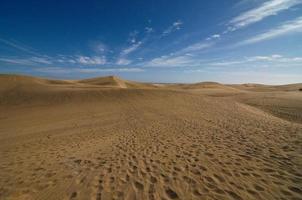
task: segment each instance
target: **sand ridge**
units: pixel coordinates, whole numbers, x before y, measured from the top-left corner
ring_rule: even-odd
[[[301,93],[294,91],[248,91],[219,84],[207,83],[201,87],[192,86],[180,87],[170,86],[158,87],[145,83],[134,83],[110,77],[101,78],[87,81],[57,81],[28,77],[0,77],[0,199],[103,199],[236,199],[302,199],[301,185],[302,179],[302,128],[300,111],[302,98]],[[129,87],[130,83],[136,86]]]

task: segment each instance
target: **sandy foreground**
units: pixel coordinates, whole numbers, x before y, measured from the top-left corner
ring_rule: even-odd
[[[22,76],[0,75],[0,199],[6,200],[22,199],[27,200],[73,200],[77,199],[94,200],[129,199],[127,200],[213,199],[221,200],[272,199],[302,199],[302,94],[299,90],[302,84],[279,86],[268,86],[251,84],[239,85],[224,85],[211,82],[187,85],[183,84],[147,84],[125,81],[115,77],[108,77],[77,81],[56,81]]]

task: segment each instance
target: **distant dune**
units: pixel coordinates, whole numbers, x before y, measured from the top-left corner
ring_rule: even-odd
[[[273,85],[275,86],[270,85],[254,84],[248,84],[236,85],[232,85],[230,86],[234,87],[238,89],[251,91],[262,92],[279,91],[300,91],[298,90],[302,88],[302,83],[298,83],[296,84],[278,85]]]
[[[104,77],[88,79],[77,81],[78,83],[82,83],[86,84],[102,86],[107,87],[127,88],[156,88],[156,86],[151,84],[135,82],[133,81],[127,81],[115,76],[107,76],[109,77]]]
[[[238,91],[238,90],[261,91],[299,91],[302,87],[302,83],[275,86],[258,84],[240,84],[234,85],[226,84],[226,85],[215,82],[204,82],[189,84],[160,84],[144,83],[132,81],[124,80],[116,76],[99,77],[95,78],[79,80],[55,80],[39,78],[29,76],[17,75],[8,75],[0,74],[0,89],[3,90],[14,88],[18,86],[23,88],[31,86],[37,86],[35,87],[44,86],[65,86],[70,87],[71,85],[77,88],[88,86],[94,86],[108,88],[125,88],[134,89],[161,88],[163,87],[171,89],[220,89]]]
[[[127,199],[149,200],[194,199],[228,199],[232,200],[255,199],[302,199],[301,181],[302,157],[302,94],[299,90],[301,84],[274,86],[254,84],[228,85],[212,82],[206,82],[191,84],[158,84],[134,82],[112,76],[81,80],[51,80],[27,76],[11,75],[0,75],[0,199],[9,200],[23,199],[28,200],[35,199],[98,200]]]

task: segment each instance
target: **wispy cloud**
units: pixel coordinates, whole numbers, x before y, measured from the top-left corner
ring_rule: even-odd
[[[106,58],[104,55],[100,56],[83,56],[85,55],[68,56],[62,55],[53,57],[41,54],[32,50],[32,48],[28,47],[27,47],[16,42],[5,40],[0,38],[0,43],[2,43],[13,48],[24,52],[31,55],[31,56],[5,57],[0,58],[0,62],[3,62],[12,64],[25,65],[29,65],[31,66],[45,64],[43,65],[48,65],[58,63],[63,64],[67,64],[90,65],[103,65],[107,63]],[[106,47],[103,43],[99,43],[95,45],[94,44],[95,51],[99,53],[103,53],[106,49]]]
[[[18,50],[29,54],[37,56],[41,56],[40,54],[36,52],[31,48],[19,43],[19,42],[7,40],[0,38],[0,43],[1,43],[5,45]]]
[[[35,68],[32,70],[39,72],[54,74],[63,74],[78,73],[82,73],[91,74],[97,73],[116,72],[143,72],[144,70],[140,68],[70,68],[68,69],[60,67],[38,67],[40,68]]]
[[[129,46],[128,46],[121,50],[121,51],[115,62],[116,65],[128,65],[132,63],[133,62],[132,60],[128,58],[128,56],[139,49],[143,44],[147,37],[145,36],[142,40],[138,40],[138,36],[139,32],[135,30],[135,31],[130,32],[128,40],[129,44],[130,42]],[[149,33],[147,32],[146,32],[147,34]]]
[[[283,11],[287,10],[299,4],[302,4],[302,0],[268,0],[261,4],[257,7],[247,11],[240,14],[236,17],[230,20],[227,24],[227,29],[220,33],[214,34],[205,39],[209,42],[215,42],[218,40],[223,39],[223,36],[234,31],[248,26],[257,22],[259,22],[266,18],[270,16],[276,15]],[[301,21],[302,21],[301,17],[295,20],[287,22],[276,28],[263,33],[259,35],[246,40],[247,41],[239,42],[231,47],[237,47],[245,44],[249,44],[258,42],[263,40],[267,40],[284,34],[301,30]],[[260,2],[262,0],[244,0],[239,3],[245,4],[250,3]]]
[[[30,61],[26,59],[14,58],[0,58],[0,62],[2,62],[11,64],[26,65],[32,65],[35,64]]]
[[[206,70],[202,69],[187,69],[189,70],[186,69],[182,72],[187,73],[201,73],[208,72]]]
[[[150,33],[154,32],[154,29],[151,27],[145,27],[145,31],[146,33]]]
[[[102,65],[106,64],[106,58],[103,56],[95,56],[91,57],[87,56],[78,56],[76,59],[77,63],[85,65]]]
[[[44,64],[48,65],[53,63],[53,61],[51,59],[43,57],[30,57],[26,58],[12,57],[0,57],[0,62],[8,63],[10,64],[27,65],[33,66],[34,65],[39,65]]]
[[[260,21],[270,16],[275,15],[285,10],[287,10],[297,5],[302,3],[302,1],[300,0],[269,0],[260,5],[260,6],[240,14],[240,15],[232,19],[229,23],[228,31],[234,31],[238,29],[242,28]]]
[[[163,32],[161,36],[164,37],[162,36],[166,36],[170,34],[171,34],[171,33],[181,29],[181,28],[183,24],[179,19],[178,21],[176,21],[170,26],[165,30]]]
[[[215,39],[220,39],[221,37],[221,35],[219,34],[214,34],[212,35],[205,40],[209,41]]]
[[[268,40],[287,34],[298,32],[302,32],[302,17],[300,17],[296,19],[291,21],[286,22],[277,27],[273,29],[271,29],[261,34],[255,36],[243,41],[238,43],[237,45],[242,45],[256,43],[261,41]]]
[[[234,61],[223,61],[211,63],[209,63],[209,65],[216,66],[231,66],[244,63],[248,62],[245,60],[236,60]]]
[[[107,64],[107,60],[105,56],[104,55],[100,56],[96,56],[78,55],[59,55],[59,56],[51,58],[54,64],[55,63],[65,64],[82,65],[103,65]]]
[[[36,63],[47,64],[52,64],[53,62],[51,59],[43,57],[33,57],[29,59],[31,61]]]
[[[120,58],[117,59],[116,64],[119,65],[128,65],[132,63],[132,60],[120,57]]]
[[[76,71],[84,73],[89,73],[106,72],[143,72],[144,70],[145,69],[139,68],[105,68],[107,69],[101,68],[103,69],[97,68],[82,68],[80,69],[76,69]]]
[[[247,6],[253,5],[257,3],[257,4],[259,3],[263,3],[263,0],[242,0],[238,1],[238,2],[234,4],[234,8],[243,8]]]
[[[140,63],[143,65],[150,67],[180,67],[197,66],[201,64],[204,61],[200,59],[198,55],[196,57],[196,54],[198,54],[207,49],[211,47],[215,44],[214,42],[200,41],[202,42],[197,42],[187,46],[173,53],[155,58],[152,59],[146,62]]]
[[[122,50],[120,54],[115,63],[115,64],[120,65],[127,65],[132,63],[132,59],[131,61],[128,57],[129,53],[130,54],[138,49],[143,43],[142,41],[138,41],[138,42],[132,44],[128,47]]]
[[[190,53],[203,50],[207,49],[211,47],[216,43],[212,42],[208,42],[200,41],[202,42],[197,42],[186,47],[178,51],[176,54],[183,53]]]
[[[302,57],[290,57],[277,54],[273,54],[273,55],[258,56],[246,57],[241,59],[233,60],[224,60],[217,62],[208,63],[207,65],[212,66],[241,66],[250,65],[261,66],[276,67],[285,67],[298,66],[302,64]]]
[[[186,66],[192,64],[192,59],[188,56],[182,55],[184,56],[162,56],[158,58],[155,58],[143,64],[149,67],[175,67]]]
[[[133,52],[139,48],[142,44],[142,43],[143,42],[139,41],[135,43],[134,43],[128,47],[122,50],[121,55],[121,56],[125,56]]]
[[[0,57],[0,62],[10,63],[11,64],[26,65],[30,66],[45,65],[57,64],[61,64],[86,65],[103,65],[107,63],[106,58],[103,56],[85,56],[81,55],[73,56],[68,56],[60,55],[62,56],[54,57],[48,57],[50,56],[44,57],[40,57],[36,56],[32,57]]]

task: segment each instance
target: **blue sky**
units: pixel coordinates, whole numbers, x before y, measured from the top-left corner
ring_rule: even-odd
[[[278,84],[302,82],[302,0],[192,0],[188,1],[178,0],[171,1],[139,0],[126,0],[114,1],[110,0],[64,1],[45,0],[37,1],[27,1],[1,0],[0,5],[0,73],[14,73],[65,79],[75,79],[109,75],[117,75],[127,79],[152,82],[182,82],[215,81],[226,83],[239,83],[250,82],[272,84]]]

